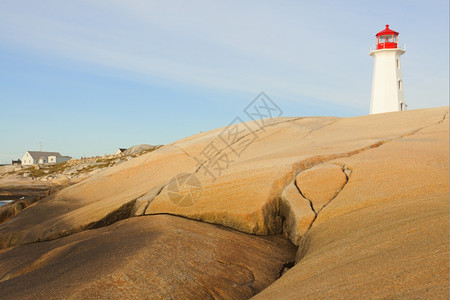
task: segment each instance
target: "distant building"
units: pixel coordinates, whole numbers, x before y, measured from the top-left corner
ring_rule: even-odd
[[[118,148],[118,150],[113,154],[116,155],[120,154],[126,151],[128,149],[126,148]]]
[[[45,164],[54,164],[64,162],[69,160],[72,158],[69,156],[63,156],[58,152],[52,152],[32,151],[27,151],[24,155],[21,160],[22,161],[22,165]]]
[[[11,165],[14,165],[12,166],[17,165],[21,165],[21,160],[19,159],[17,160],[12,160]]]

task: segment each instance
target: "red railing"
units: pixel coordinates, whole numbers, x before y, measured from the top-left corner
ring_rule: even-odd
[[[384,42],[386,43],[381,43],[377,44],[377,50],[382,49],[389,49],[398,48],[398,44],[394,42]]]

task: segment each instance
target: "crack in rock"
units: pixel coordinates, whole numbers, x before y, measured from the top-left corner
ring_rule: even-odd
[[[351,169],[344,165],[339,165],[331,164],[324,168],[325,173],[330,170],[334,172],[330,174],[341,176],[334,187],[329,188],[330,182],[330,178],[325,176],[321,177],[324,172],[319,168],[317,173],[314,167],[307,169],[309,172],[305,175],[313,178],[314,188],[319,189],[325,184],[328,189],[328,198],[322,199],[324,201],[319,201],[308,196],[302,189],[301,182],[299,185],[299,175],[303,175],[302,172],[298,173],[285,188],[282,193],[280,199],[280,214],[283,220],[283,234],[292,241],[295,245],[299,245],[302,239],[313,225],[319,214],[327,205],[333,201],[344,188],[348,182],[351,174]],[[320,193],[316,194],[310,190],[309,194],[323,196]],[[341,172],[340,174],[336,172]]]
[[[295,260],[291,260],[293,261],[290,261],[284,264],[280,271],[279,277],[281,277],[295,265]]]
[[[317,215],[340,193],[347,183],[349,178],[345,171],[345,166],[333,164],[322,164],[315,167],[299,173],[296,177],[295,183],[301,195],[310,202],[314,211]],[[350,171],[346,172],[350,175]]]
[[[301,117],[299,118],[294,118],[289,120],[281,121],[265,125],[264,126],[252,131],[249,133],[242,136],[237,139],[232,143],[219,150],[216,154],[209,158],[203,161],[197,168],[194,173],[194,174],[198,173],[201,169],[207,162],[212,161],[218,157],[221,153],[231,148],[243,139],[251,135],[255,135],[256,133],[261,131],[265,132],[265,128],[273,126],[280,124],[292,122],[302,119],[304,119]],[[242,124],[244,123],[239,123]]]
[[[353,170],[348,166],[344,164],[341,165],[341,170],[344,174],[346,178],[345,182],[335,193],[320,209],[316,209],[312,200],[307,197],[296,181],[296,177],[303,172],[311,169],[319,165],[341,158],[350,157],[372,149],[375,149],[387,143],[413,135],[424,129],[440,124],[445,121],[449,114],[447,111],[443,118],[434,124],[428,125],[411,131],[397,137],[379,141],[364,147],[354,150],[337,154],[321,155],[309,158],[298,163],[293,166],[293,179],[284,189],[281,195],[281,207],[280,211],[283,222],[283,234],[290,239],[295,245],[299,246],[297,261],[299,261],[306,252],[308,240],[304,238],[309,230],[313,225],[320,211],[333,201],[345,187],[349,181]],[[306,203],[309,205],[309,211],[305,211]],[[292,192],[294,189],[298,192],[296,195]],[[303,210],[297,208],[301,206]]]
[[[131,215],[134,216],[142,216],[146,213],[145,212],[155,198],[161,193],[163,189],[167,184],[165,184],[161,186],[153,189],[135,200],[135,204],[132,210]]]
[[[108,226],[121,220],[123,220],[129,218],[135,205],[136,199],[131,201],[124,204],[117,209],[109,213],[103,218],[97,221],[91,223],[86,226],[85,226],[84,230],[95,229]]]
[[[280,197],[280,214],[283,220],[282,231],[286,238],[290,239],[294,245],[298,245],[300,240],[307,232],[317,216],[316,212],[314,210],[312,203],[302,196],[295,184],[295,179],[285,187]]]

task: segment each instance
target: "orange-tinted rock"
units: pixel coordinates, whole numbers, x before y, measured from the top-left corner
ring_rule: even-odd
[[[449,278],[449,124],[447,114],[445,120],[441,119],[419,131],[385,143],[379,147],[345,158],[338,159],[333,163],[344,164],[353,170],[349,180],[345,187],[320,213],[300,245],[296,265],[275,283],[258,295],[256,299],[282,299],[373,298],[397,298],[448,299]]]
[[[163,147],[151,153],[136,158],[94,175],[79,183],[66,188],[41,200],[36,204],[24,210],[18,215],[0,226],[0,248],[39,241],[49,240],[88,229],[107,220],[114,220],[116,216],[129,217],[136,199],[170,180],[174,173],[192,168],[196,165],[187,155],[177,148],[171,147]],[[124,209],[130,210],[125,213]]]
[[[283,223],[283,231],[286,235],[295,245],[299,245],[301,239],[313,223],[316,217],[316,214],[313,210],[309,201],[302,197],[293,181],[284,189],[280,199],[281,215],[283,215],[285,219]]]
[[[311,201],[315,212],[320,212],[324,206],[330,202],[342,189],[347,182],[347,177],[343,170],[342,166],[331,164],[321,164],[310,169],[303,171],[296,176],[296,184],[305,198]]]
[[[297,265],[259,295],[265,298],[399,298],[403,297],[436,298],[448,297],[448,266],[449,140],[448,107],[348,118],[280,118],[269,121],[264,129],[253,128],[251,123],[237,125],[238,129],[251,129],[228,145],[220,138],[226,127],[187,138],[95,175],[80,183],[48,197],[26,209],[0,226],[0,248],[47,240],[58,243],[60,237],[78,232],[111,224],[121,219],[144,214],[174,214],[201,221],[223,225],[243,232],[262,235],[284,232],[294,243],[298,243]],[[213,170],[218,158],[229,163],[213,177],[206,171]],[[27,268],[27,264],[16,261],[11,257],[5,261],[15,268]],[[294,188],[295,175],[303,176],[309,174],[303,183],[299,178],[299,190]],[[160,291],[170,290],[171,284],[159,280]],[[348,181],[342,189],[345,170],[353,170]],[[317,218],[303,194],[308,194],[316,210]],[[182,179],[192,177],[179,174],[194,174],[199,181]],[[100,253],[93,251],[88,261],[93,261]],[[198,193],[190,190],[195,185],[201,186]],[[319,182],[334,182],[332,188]],[[20,248],[9,248],[1,252],[15,251]],[[137,272],[133,278],[146,277]],[[116,278],[111,286],[120,285]],[[191,295],[189,286],[184,295]],[[98,240],[101,246],[108,240]],[[211,152],[211,144],[218,150]],[[214,279],[206,288],[213,286]],[[183,192],[192,196],[185,198]],[[180,179],[175,185],[173,179]],[[175,281],[181,278],[174,275]]]
[[[6,221],[16,215],[24,209],[39,200],[49,195],[51,191],[60,188],[60,187],[48,182],[37,182],[33,180],[21,179],[2,178],[0,182],[0,200],[6,199],[7,200],[14,200],[14,202],[0,207],[0,224]]]
[[[294,259],[296,250],[292,244],[279,236],[263,237],[252,236],[212,225],[173,216],[145,216],[122,221],[104,228],[82,232],[54,241],[21,246],[0,251],[0,287],[2,299],[93,299],[140,299],[151,298],[202,299],[209,298],[246,299],[259,292],[277,279],[284,265]]]
[[[109,223],[134,214],[149,214],[168,213],[226,226],[248,233],[260,234],[273,234],[281,232],[283,228],[280,212],[279,198],[284,188],[298,172],[338,158],[342,158],[379,147],[387,141],[407,135],[439,121],[447,109],[439,108],[420,111],[409,111],[398,114],[386,114],[382,116],[365,116],[353,118],[279,118],[267,121],[265,128],[258,128],[252,121],[235,127],[220,128],[181,140],[96,174],[47,198],[43,199],[0,226],[0,248],[39,241],[49,240]],[[191,206],[179,205],[169,197],[169,185],[172,179],[181,173],[194,174],[202,186],[200,196],[193,201]],[[217,168],[217,162],[222,163],[221,168]],[[212,177],[208,170],[214,172]]]

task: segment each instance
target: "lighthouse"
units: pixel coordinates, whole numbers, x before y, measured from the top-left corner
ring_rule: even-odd
[[[377,42],[376,47],[369,53],[374,59],[374,66],[372,86],[370,110],[370,114],[373,114],[406,110],[407,106],[404,99],[403,82],[402,77],[400,56],[407,51],[398,46],[398,37],[399,33],[390,29],[388,24],[385,29],[376,34]]]

